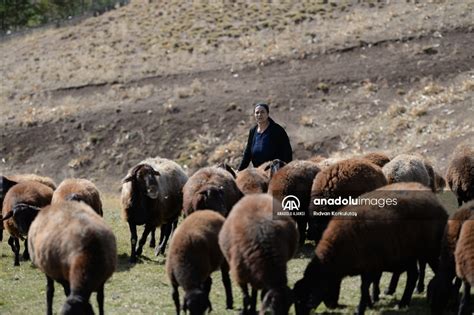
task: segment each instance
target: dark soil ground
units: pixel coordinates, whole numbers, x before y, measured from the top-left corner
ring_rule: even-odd
[[[276,54],[260,62],[248,62],[237,54],[232,63],[195,64],[192,69],[173,73],[172,64],[162,72],[126,80],[120,79],[80,84],[38,82],[39,88],[16,90],[5,87],[1,121],[3,126],[0,132],[0,174],[35,172],[51,176],[59,181],[68,176],[79,176],[94,179],[102,189],[115,191],[128,168],[147,156],[161,156],[177,160],[191,171],[199,167],[223,161],[238,165],[248,132],[253,123],[253,103],[262,100],[270,103],[272,118],[285,126],[290,136],[295,158],[304,159],[316,154],[331,155],[350,155],[368,151],[381,150],[393,155],[406,152],[418,152],[431,159],[437,168],[443,171],[454,148],[461,143],[473,144],[474,126],[474,33],[472,23],[461,20],[461,24],[437,26],[429,24],[423,31],[410,32],[394,37],[391,29],[379,30],[375,40],[346,41],[345,45],[327,45],[323,48],[289,54]],[[3,42],[2,49],[14,48],[24,37]],[[36,32],[32,35],[47,41],[47,33]],[[73,29],[70,25],[59,31],[66,34]],[[10,60],[6,68],[13,66]]]

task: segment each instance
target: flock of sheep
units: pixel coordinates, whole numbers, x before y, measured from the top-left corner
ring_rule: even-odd
[[[135,165],[122,180],[122,217],[129,225],[131,237],[130,262],[134,264],[141,255],[149,234],[156,255],[165,254],[167,242],[172,237],[166,256],[166,270],[172,286],[172,297],[178,315],[182,309],[196,315],[213,309],[209,297],[212,273],[220,268],[225,289],[227,309],[233,309],[231,278],[243,291],[242,314],[256,314],[257,294],[261,289],[260,313],[287,314],[294,303],[296,314],[308,314],[322,302],[329,308],[337,308],[342,278],[348,276],[361,275],[361,295],[357,313],[361,314],[379,300],[381,272],[394,272],[386,294],[394,294],[400,273],[407,272],[407,281],[399,307],[408,307],[414,290],[423,291],[425,266],[429,264],[435,275],[428,285],[427,296],[433,313],[441,313],[453,301],[457,302],[460,287],[464,282],[464,293],[459,305],[459,314],[470,314],[470,286],[474,284],[474,149],[462,146],[453,156],[444,179],[424,157],[416,155],[399,155],[392,159],[381,153],[338,159],[319,156],[286,164],[280,160],[269,161],[257,168],[249,168],[237,173],[227,164],[202,168],[189,177],[177,163],[163,158],[148,158]],[[87,179],[65,179],[58,187],[50,178],[30,174],[0,177],[0,199],[2,210],[1,241],[4,227],[10,235],[8,242],[14,254],[14,266],[20,263],[20,240],[24,240],[23,260],[30,259],[47,277],[47,313],[51,315],[55,281],[61,284],[67,297],[61,314],[94,314],[89,300],[92,292],[96,292],[100,315],[104,313],[104,285],[115,270],[117,262],[116,240],[112,230],[104,223],[101,199],[97,187]],[[292,290],[287,286],[287,263],[308,238],[316,242],[315,254]],[[341,198],[394,199],[397,203],[384,205],[362,204],[345,206],[337,205],[317,205],[313,199]],[[450,217],[434,193],[444,189],[445,181],[458,199],[459,210]],[[300,200],[298,216],[283,216],[282,200],[291,194]],[[143,235],[138,240],[137,225],[144,225]],[[336,215],[350,212],[355,215],[351,218],[341,218]],[[158,244],[155,239],[155,231],[159,226],[161,235]],[[184,299],[180,301],[178,286],[184,289]],[[313,213],[328,213],[332,215],[318,216]],[[177,225],[182,213],[185,219]]]

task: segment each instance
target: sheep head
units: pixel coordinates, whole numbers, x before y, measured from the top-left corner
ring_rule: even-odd
[[[264,171],[266,171],[270,170],[270,178],[272,178],[275,173],[281,168],[287,164],[283,161],[278,159],[276,159],[274,160],[264,168]]]
[[[211,209],[216,211],[220,213],[224,216],[226,216],[228,211],[225,204],[224,194],[223,187],[206,186],[196,193],[193,199],[193,207],[195,210],[204,209]]]
[[[154,199],[158,198],[159,192],[158,182],[155,176],[160,176],[160,173],[147,164],[139,164],[132,169],[129,174],[123,179],[122,183],[130,182],[135,183],[141,191],[144,191],[149,198]]]
[[[191,315],[199,315],[204,314],[207,309],[212,310],[212,307],[208,295],[202,290],[198,289],[194,289],[186,293],[184,298],[183,309],[185,313],[189,310]]]
[[[273,314],[277,315],[282,314],[288,314],[290,306],[293,302],[293,294],[291,290],[286,286],[281,288],[273,289],[268,290],[263,299],[260,314]]]
[[[296,315],[310,314],[311,309],[318,307],[320,303],[324,301],[328,292],[330,281],[328,274],[317,257],[314,257],[307,267],[303,278],[296,282],[293,291],[295,302]]]
[[[73,295],[70,295],[66,300],[61,310],[61,315],[93,315],[94,313],[91,305],[87,300],[82,297]]]
[[[40,210],[40,208],[29,205],[23,203],[19,203],[14,206],[12,210],[6,216],[2,218],[2,222],[11,218],[12,218],[16,225],[20,234],[25,236],[28,234],[29,228]]]

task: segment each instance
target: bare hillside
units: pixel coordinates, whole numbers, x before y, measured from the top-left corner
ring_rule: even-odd
[[[237,166],[250,127],[253,123],[252,104],[263,99],[271,103],[271,117],[287,127],[296,158],[305,158],[315,154],[351,155],[380,149],[392,155],[405,152],[418,152],[432,160],[443,171],[454,147],[463,143],[474,145],[474,1],[347,1],[256,3],[240,1],[221,3],[166,1],[136,1],[101,16],[85,19],[76,25],[37,30],[0,41],[2,51],[0,102],[1,133],[0,152],[2,174],[35,171],[60,180],[66,176],[84,176],[97,180],[102,189],[118,189],[118,182],[130,166],[145,157],[158,155],[175,159],[191,169],[225,160]]]

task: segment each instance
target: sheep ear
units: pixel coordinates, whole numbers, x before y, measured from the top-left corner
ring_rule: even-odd
[[[272,166],[272,165],[270,162],[264,169],[264,171],[268,171]]]
[[[161,172],[159,172],[155,170],[153,170],[153,175],[158,176],[162,175],[159,173]]]
[[[133,175],[131,174],[127,176],[123,179],[122,178],[122,183],[124,183],[131,182],[133,178]]]
[[[6,216],[1,219],[2,222],[7,220],[13,216],[14,212],[13,211],[9,211],[11,212],[8,212]]]

